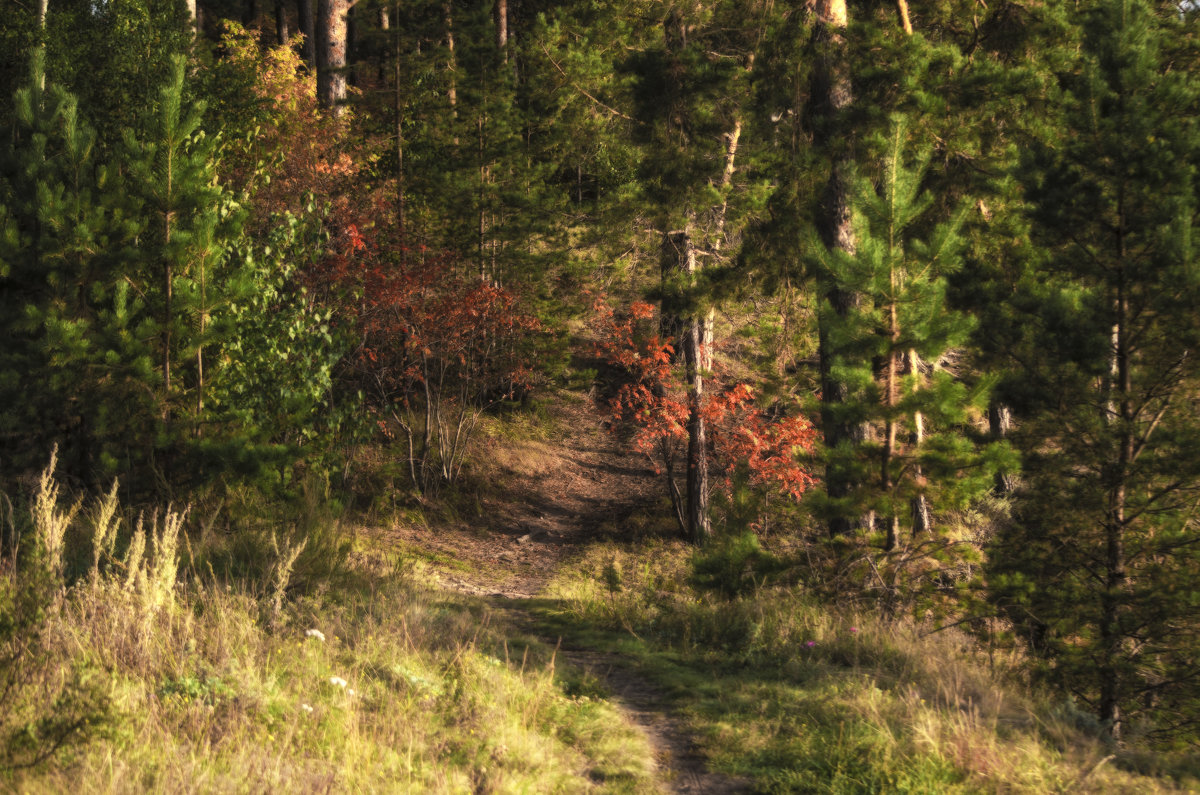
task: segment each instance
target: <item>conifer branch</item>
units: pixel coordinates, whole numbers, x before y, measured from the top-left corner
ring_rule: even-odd
[[[544,44],[539,42],[539,46],[545,55],[548,61],[568,82],[573,87],[583,95],[594,103],[616,116],[646,127],[645,123],[622,112],[605,103],[581,87],[580,85],[570,78],[560,64],[555,61],[549,51]]]

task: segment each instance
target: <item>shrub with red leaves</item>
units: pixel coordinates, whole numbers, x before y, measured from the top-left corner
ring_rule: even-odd
[[[634,302],[627,313],[618,316],[604,299],[597,299],[593,305],[599,336],[596,353],[608,363],[623,370],[626,378],[609,404],[615,425],[632,431],[632,446],[652,460],[657,470],[672,478],[674,458],[687,442],[688,402],[683,379],[673,365],[674,341],[653,330],[654,307],[644,302]],[[802,414],[771,419],[755,405],[752,386],[741,382],[722,386],[720,377],[709,376],[707,394],[700,408],[709,431],[711,470],[719,476],[715,480],[727,493],[732,489],[734,469],[744,463],[750,477],[750,485],[771,488],[798,500],[817,478],[797,461],[797,452],[812,450],[818,432]]]

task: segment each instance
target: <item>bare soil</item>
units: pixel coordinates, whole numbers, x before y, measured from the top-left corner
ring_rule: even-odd
[[[403,541],[468,565],[439,572],[443,586],[464,593],[491,598],[497,611],[530,634],[539,634],[537,624],[522,603],[539,596],[560,565],[586,545],[605,538],[629,539],[634,532],[628,519],[654,505],[662,492],[662,481],[645,457],[633,452],[603,426],[603,412],[589,399],[569,396],[558,404],[547,439],[496,442],[481,470],[498,486],[480,502],[477,519],[448,530],[399,530]],[[656,752],[662,789],[678,793],[729,793],[746,791],[748,783],[709,771],[682,722],[670,709],[661,690],[631,668],[619,654],[568,648],[560,650],[560,657],[591,674],[607,688],[629,722],[640,729]]]

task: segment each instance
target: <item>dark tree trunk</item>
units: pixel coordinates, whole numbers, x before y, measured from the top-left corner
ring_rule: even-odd
[[[827,147],[844,147],[844,118],[853,102],[849,65],[846,59],[844,30],[849,20],[845,0],[821,0],[817,5],[818,25],[817,31],[818,43],[824,54],[817,65],[815,95],[823,105],[824,118],[818,125],[819,143]],[[839,352],[833,349],[828,329],[821,325],[818,330],[822,394],[822,428],[826,447],[833,448],[842,443],[860,444],[868,438],[869,426],[846,420],[838,409],[849,400],[849,386],[833,376],[833,367]],[[856,252],[856,238],[852,223],[848,176],[849,152],[841,151],[834,154],[830,176],[825,192],[818,227],[822,240],[828,248],[852,255]],[[866,298],[861,293],[846,289],[834,279],[825,279],[818,289],[838,316],[845,317],[861,308]],[[847,497],[858,485],[851,474],[828,466],[825,480],[828,497],[835,500]],[[828,530],[832,537],[861,528],[869,529],[875,518],[869,514],[861,517],[831,516]]]
[[[316,41],[314,7],[314,0],[297,0],[298,24],[300,32],[303,36],[302,59],[310,69],[316,69]]]
[[[346,77],[348,84],[355,87],[359,86],[359,78],[355,65],[358,63],[361,33],[355,8],[348,5],[346,16],[346,62],[348,66],[346,72]]]
[[[285,4],[284,0],[276,0],[275,5],[276,30],[278,43],[282,46],[288,45],[290,38],[288,20],[285,8]]]
[[[675,323],[683,332],[679,342],[683,355],[688,385],[688,442],[686,476],[686,523],[687,533],[692,542],[699,545],[705,542],[711,534],[708,504],[709,491],[706,430],[701,410],[703,399],[703,360],[704,320],[699,317],[680,318],[675,307],[667,306],[662,316],[672,315]],[[671,231],[664,236],[662,259],[664,276],[670,281],[675,280],[692,281],[698,268],[694,241],[689,231]]]
[[[1129,305],[1123,264],[1126,256],[1123,232],[1124,209],[1118,198],[1118,259],[1122,264],[1117,273],[1117,291],[1113,332],[1112,374],[1111,393],[1117,406],[1117,413],[1108,412],[1109,423],[1117,430],[1117,461],[1112,477],[1105,530],[1105,587],[1101,597],[1102,616],[1100,626],[1102,656],[1098,670],[1100,681],[1099,719],[1107,726],[1113,740],[1121,743],[1123,731],[1121,661],[1128,656],[1126,631],[1122,621],[1130,579],[1126,566],[1125,536],[1129,478],[1134,459],[1136,416],[1132,396],[1132,381],[1129,330]]]

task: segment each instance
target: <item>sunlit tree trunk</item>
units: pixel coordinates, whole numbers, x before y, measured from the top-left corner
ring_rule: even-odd
[[[336,117],[343,114],[347,86],[345,73],[347,50],[347,0],[317,0],[317,95],[319,104]]]
[[[507,62],[507,51],[509,38],[508,25],[508,5],[507,0],[495,0],[494,10],[496,45],[503,61]]]

